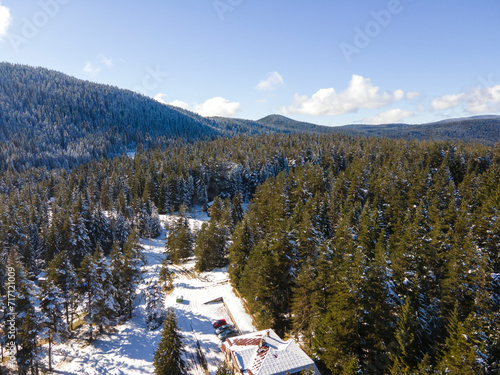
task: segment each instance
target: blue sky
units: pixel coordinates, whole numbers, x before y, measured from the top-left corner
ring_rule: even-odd
[[[0,60],[50,68],[76,77],[140,92],[160,101],[184,107],[202,114],[257,119],[273,113],[283,114],[294,119],[328,125],[399,122],[420,123],[448,118],[500,113],[500,44],[499,31],[500,7],[497,0],[383,0],[147,0],[143,1],[117,0],[0,0]]]

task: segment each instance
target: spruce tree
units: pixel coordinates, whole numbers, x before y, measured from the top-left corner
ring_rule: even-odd
[[[154,359],[155,375],[183,375],[186,371],[186,366],[184,360],[182,359],[183,349],[182,337],[180,333],[174,311],[170,308],[167,312],[166,318],[164,322],[160,341],[158,347],[155,352]]]
[[[145,299],[146,303],[145,310],[145,316],[144,316],[146,324],[149,330],[154,330],[161,326],[163,321],[165,317],[164,306],[164,296],[162,291],[157,282],[154,282],[148,286],[145,291]]]
[[[110,275],[111,283],[113,287],[114,299],[119,306],[117,311],[118,315],[127,314],[131,318],[132,316],[133,304],[136,294],[137,286],[141,278],[141,268],[142,260],[137,258],[137,254],[128,247],[126,249],[124,254],[117,245],[115,245],[110,255]]]
[[[83,302],[87,311],[87,315],[85,317],[85,321],[89,324],[88,328],[89,340],[93,341],[93,325],[97,325],[101,333],[104,327],[110,324],[110,319],[117,315],[118,304],[114,298],[116,292],[112,284],[107,262],[103,254],[98,245],[93,256],[87,255],[82,262],[79,271],[79,281],[80,293],[83,298]]]
[[[396,327],[395,336],[395,341],[391,348],[390,358],[392,363],[389,369],[390,374],[396,375],[400,374],[405,375],[411,375],[416,363],[416,350],[415,346],[416,342],[415,335],[415,327],[413,314],[410,297],[408,297],[403,305],[399,314],[399,319]]]
[[[73,313],[77,298],[77,277],[71,261],[69,259],[66,251],[62,251],[49,263],[47,272],[49,281],[53,282],[61,291],[61,298],[65,313],[66,321],[69,328],[72,329],[73,317]]]
[[[180,215],[173,226],[170,230],[167,237],[165,247],[169,257],[172,262],[176,263],[187,258],[191,255],[192,245],[192,236],[190,232],[188,221],[185,215],[185,210],[182,205]]]
[[[230,368],[227,362],[225,360],[217,369],[217,371],[215,375],[233,375],[234,373]]]
[[[447,337],[442,349],[441,354],[436,367],[437,373],[468,374],[477,374],[483,372],[476,360],[472,342],[465,329],[464,325],[459,316],[458,306],[455,307],[448,319],[447,326]]]
[[[62,298],[62,292],[58,287],[54,285],[53,281],[49,279],[42,286],[40,296],[40,306],[41,320],[37,323],[41,325],[43,332],[43,337],[47,339],[48,343],[48,355],[49,371],[52,371],[52,345],[55,343],[60,343],[67,338],[69,334],[68,330],[68,326],[64,320],[64,301]]]
[[[172,271],[171,272],[168,266],[167,259],[163,259],[161,264],[161,268],[159,272],[159,282],[165,292],[166,292],[172,289],[174,287],[172,286],[174,275]]]
[[[24,265],[20,259],[16,250],[12,248],[9,254],[8,263],[8,268],[15,276],[15,287],[14,291],[15,299],[15,314],[16,336],[15,340],[16,352],[16,358],[19,374],[27,374],[30,369],[33,374],[38,368],[38,364],[40,359],[39,355],[40,349],[38,345],[39,331],[40,333],[39,319],[35,306],[39,303],[36,300],[37,297],[36,288],[33,282],[27,278]]]

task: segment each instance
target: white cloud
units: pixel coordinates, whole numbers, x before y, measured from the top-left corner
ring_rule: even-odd
[[[275,71],[276,72],[269,73],[266,79],[260,81],[255,88],[258,90],[269,91],[273,91],[277,89],[285,84],[284,81],[282,77],[279,73]]]
[[[372,124],[385,124],[398,123],[405,119],[413,116],[415,112],[403,110],[398,108],[396,109],[392,109],[381,113],[373,117],[368,118],[362,121]]]
[[[163,93],[159,93],[154,97],[154,101],[155,100],[163,104],[167,104],[167,102],[162,98],[167,95]]]
[[[458,94],[450,95],[445,95],[437,98],[432,101],[432,106],[434,110],[443,110],[458,107],[462,107],[467,112],[472,114],[491,113],[500,112],[500,85],[489,87],[479,87],[469,91]]]
[[[188,103],[179,100],[175,100],[173,101],[166,104],[168,104],[172,106],[178,107],[186,110],[190,110],[190,107]]]
[[[345,91],[338,92],[333,88],[321,89],[310,97],[304,96],[296,94],[292,105],[281,108],[281,112],[285,114],[297,114],[295,113],[314,115],[338,115],[357,112],[360,109],[375,109],[391,105],[393,102],[401,100],[406,96],[403,90],[396,90],[392,93],[387,91],[381,92],[379,87],[374,86],[369,78],[365,78],[359,75],[353,75],[348,87]]]
[[[109,68],[113,67],[113,61],[102,54],[101,53],[98,57],[101,64],[103,66],[109,69]]]
[[[157,101],[163,104],[169,105],[181,108],[186,110],[190,110],[190,105],[187,103],[179,100],[175,100],[167,103],[166,98],[167,94],[161,93],[159,93],[153,98]]]
[[[500,85],[489,87],[479,88],[475,90],[468,96],[467,101],[467,111],[471,113],[477,114],[491,112],[500,112]]]
[[[1,41],[3,37],[7,35],[7,32],[12,20],[10,9],[7,7],[0,4],[0,39]]]
[[[200,115],[209,117],[212,116],[219,116],[230,117],[235,115],[239,111],[241,107],[240,103],[236,102],[231,102],[225,98],[219,97],[215,97],[208,100],[201,104],[196,106],[195,111],[199,113]]]
[[[86,73],[91,77],[95,77],[96,76],[100,73],[101,69],[101,67],[95,65],[90,61],[88,61],[82,70]]]
[[[98,62],[96,63],[91,62],[93,61],[87,61],[87,62],[82,70],[92,78],[96,77],[102,70],[103,68],[107,69],[111,69],[113,66],[113,60],[109,58],[102,54],[98,54]]]
[[[406,98],[410,100],[412,100],[418,98],[422,96],[422,93],[414,91],[415,92],[407,92],[406,94]]]
[[[434,110],[443,110],[458,106],[465,99],[465,95],[463,94],[458,94],[456,95],[447,95],[437,98],[432,101],[432,106]]]

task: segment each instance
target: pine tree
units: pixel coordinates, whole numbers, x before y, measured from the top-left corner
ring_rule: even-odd
[[[241,278],[251,250],[253,246],[253,239],[249,222],[246,218],[237,226],[232,238],[232,243],[228,251],[230,264],[229,265],[228,271],[232,281],[239,290],[240,288]]]
[[[85,256],[92,253],[92,246],[91,242],[86,225],[86,220],[81,214],[77,214],[71,225],[71,229],[69,243],[69,257],[75,267],[78,267]]]
[[[111,282],[111,278],[106,260],[102,252],[98,246],[93,256],[87,255],[82,262],[79,271],[79,276],[80,294],[85,297],[83,300],[87,313],[85,319],[88,324],[89,341],[93,341],[93,324],[97,325],[102,333],[104,325],[109,325],[111,318],[117,315],[118,305],[114,298],[116,292]]]
[[[191,255],[192,243],[192,236],[190,232],[188,221],[185,215],[185,206],[181,206],[180,215],[172,228],[171,227],[167,238],[165,247],[169,257],[172,262],[176,263],[187,258]]]
[[[161,268],[159,272],[159,276],[158,280],[164,291],[166,292],[172,289],[173,288],[172,283],[173,283],[174,273],[170,270],[168,266],[167,259],[163,259],[162,261]]]
[[[163,321],[165,317],[163,293],[161,289],[158,284],[154,282],[146,288],[145,295],[146,304],[145,311],[145,321],[147,326],[149,330],[154,330],[161,326]]]
[[[390,357],[392,364],[390,368],[389,367],[390,374],[396,375],[400,374],[405,375],[411,375],[415,364],[415,359],[417,358],[415,348],[415,325],[413,319],[413,313],[411,307],[411,301],[409,296],[402,307],[400,312],[395,334],[395,342],[391,349]]]
[[[42,286],[40,297],[40,306],[41,318],[40,323],[44,334],[42,337],[47,338],[48,344],[48,353],[49,371],[52,371],[52,347],[53,343],[59,343],[69,335],[68,326],[64,320],[64,312],[63,308],[64,302],[62,298],[62,292],[59,288],[55,286],[52,280],[47,280]]]
[[[128,247],[125,251],[125,255],[116,244],[110,255],[110,273],[111,283],[113,287],[114,295],[114,299],[119,306],[117,311],[118,315],[127,314],[131,319],[133,308],[133,304],[136,294],[137,286],[141,278],[141,259],[137,259],[137,254]]]
[[[112,223],[112,227],[113,239],[114,243],[117,243],[122,249],[127,239],[131,232],[130,227],[121,213],[122,212],[118,212],[116,218]]]
[[[74,269],[67,255],[67,251],[63,251],[56,256],[48,265],[48,280],[60,289],[61,293],[62,306],[64,307],[67,326],[72,330],[73,314],[77,298],[77,277]]]
[[[315,278],[317,277],[314,265],[313,265],[306,261],[299,274],[295,280],[296,286],[293,291],[291,306],[293,314],[293,328],[297,336],[303,336],[303,340],[308,346],[310,349],[312,339],[316,326],[316,322],[319,318],[319,313],[315,299],[316,295],[315,285]]]
[[[436,369],[438,373],[463,374],[478,374],[482,372],[475,359],[475,355],[472,344],[463,324],[459,318],[458,306],[457,305],[447,320],[447,338],[444,344]]]
[[[15,276],[15,313],[16,337],[15,341],[16,349],[16,357],[19,374],[27,374],[29,369],[33,373],[38,367],[39,359],[39,354],[38,339],[40,327],[38,326],[39,318],[35,308],[37,304],[36,298],[37,296],[36,288],[33,282],[27,278],[24,265],[19,258],[17,251],[13,248],[9,253],[8,264],[8,268]]]
[[[40,329],[39,322],[39,317],[34,309],[28,309],[24,314],[16,336],[18,345],[17,356],[18,370],[20,375],[24,375],[28,374],[28,369],[33,374],[38,374],[40,358],[40,348],[38,345],[39,333]]]
[[[139,235],[137,229],[133,229],[131,234],[128,236],[127,240],[123,246],[123,254],[129,254],[128,256],[136,261],[139,267],[146,264],[146,260],[142,252],[142,246],[139,240]]]
[[[244,215],[242,203],[242,197],[240,192],[238,190],[238,193],[234,195],[234,196],[231,202],[231,227],[234,231],[234,229],[243,219]]]
[[[154,356],[155,375],[183,375],[186,371],[186,366],[182,356],[184,351],[182,345],[182,337],[179,331],[176,318],[173,309],[169,309],[164,322],[160,341]]]
[[[203,223],[201,228],[198,233],[194,250],[196,257],[196,267],[198,271],[202,272],[227,265],[227,242],[228,236],[227,229],[216,223],[211,220],[210,223]]]
[[[233,375],[234,373],[230,368],[227,362],[225,361],[218,367],[215,375]]]

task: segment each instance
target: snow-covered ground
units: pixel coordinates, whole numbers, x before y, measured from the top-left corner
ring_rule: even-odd
[[[141,240],[148,265],[144,267],[144,279],[139,287],[132,319],[119,326],[113,327],[112,331],[99,336],[92,345],[86,345],[79,341],[73,340],[54,349],[54,362],[57,373],[70,375],[93,374],[150,374],[154,372],[153,357],[160,338],[161,328],[152,332],[147,330],[144,320],[145,299],[143,292],[147,285],[157,277],[164,256],[165,236],[165,230],[157,239]],[[174,291],[165,298],[165,306],[174,308],[183,337],[186,351],[185,358],[188,365],[190,374],[205,374],[198,360],[197,343],[198,342],[211,374],[215,373],[218,366],[223,361],[223,355],[220,350],[220,342],[213,331],[211,322],[222,317],[229,322],[232,316],[241,333],[255,332],[251,318],[246,312],[241,301],[234,293],[229,283],[227,270],[216,270],[198,275],[194,270],[194,259],[181,266],[170,266],[176,275],[174,282]],[[209,220],[205,213],[198,211],[189,218],[191,229],[199,229],[203,221]],[[224,297],[225,306],[222,302],[208,304],[204,303]],[[181,303],[176,303],[175,298],[181,294],[185,300]],[[172,221],[175,217],[161,216],[162,221]],[[229,308],[229,314],[225,305]]]

